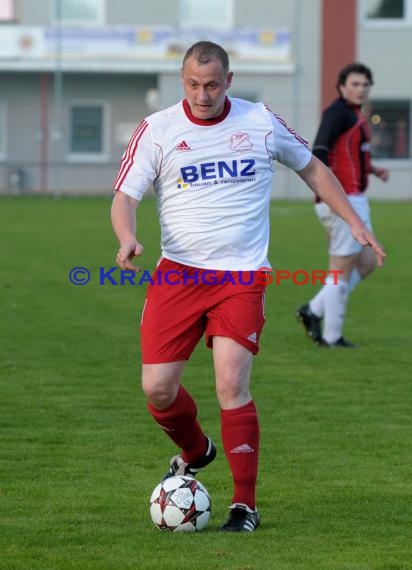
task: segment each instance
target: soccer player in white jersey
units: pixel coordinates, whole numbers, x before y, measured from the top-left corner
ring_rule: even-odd
[[[264,323],[265,280],[260,268],[268,268],[269,208],[272,175],[277,161],[296,171],[312,190],[351,226],[353,235],[363,245],[370,243],[382,265],[385,252],[351,207],[341,186],[330,170],[312,155],[305,142],[263,104],[231,98],[226,95],[233,78],[226,51],[217,44],[202,40],[190,47],[184,56],[181,77],[185,98],[176,105],[147,117],[137,128],[124,154],[114,188],[115,192],[112,208],[112,224],[120,245],[116,258],[119,268],[139,271],[132,259],[142,255],[143,247],[136,237],[136,210],[145,191],[152,185],[156,196],[161,229],[161,257],[148,289],[141,322],[142,388],[148,399],[148,409],[155,421],[178,447],[181,453],[172,457],[166,477],[176,474],[194,475],[215,458],[216,448],[211,438],[205,434],[198,420],[196,403],[180,382],[183,368],[203,335],[213,354],[217,398],[220,408],[222,445],[233,477],[234,488],[228,520],[220,529],[227,532],[254,531],[260,523],[256,503],[256,484],[258,469],[259,431],[258,414],[249,388],[253,356],[258,352],[259,339]]]

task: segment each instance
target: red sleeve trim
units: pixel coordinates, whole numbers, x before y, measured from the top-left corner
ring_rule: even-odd
[[[114,184],[114,189],[117,190],[119,189],[133,164],[134,160],[134,156],[141,138],[148,125],[147,121],[144,120],[137,128],[132,136],[128,145],[123,155],[119,171]]]

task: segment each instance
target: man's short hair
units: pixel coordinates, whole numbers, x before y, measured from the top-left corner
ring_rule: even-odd
[[[346,81],[348,77],[351,73],[357,73],[365,75],[371,85],[373,85],[373,77],[372,72],[369,67],[361,63],[355,62],[347,65],[340,71],[337,80],[336,86],[339,92],[340,86],[345,85]]]
[[[229,58],[227,52],[218,44],[208,41],[199,41],[191,46],[186,52],[184,56],[182,65],[184,66],[187,60],[192,57],[200,64],[206,64],[213,60],[217,60],[221,62],[224,72],[228,74],[229,68]]]

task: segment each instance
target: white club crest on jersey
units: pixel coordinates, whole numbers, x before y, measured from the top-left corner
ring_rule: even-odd
[[[245,152],[252,149],[253,145],[249,139],[249,135],[247,133],[240,132],[230,135],[230,141],[229,148],[237,152]]]

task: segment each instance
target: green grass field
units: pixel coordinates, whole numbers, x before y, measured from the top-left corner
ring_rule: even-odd
[[[197,534],[161,534],[149,520],[148,499],[175,449],[147,414],[139,383],[138,325],[145,287],[99,285],[98,267],[112,267],[117,246],[109,221],[110,199],[52,199],[27,197],[0,199],[1,286],[0,407],[0,568],[7,570],[121,570],[125,569],[320,570],[395,570],[412,568],[412,406],[411,373],[412,271],[410,262],[412,203],[373,203],[374,228],[388,253],[387,264],[351,295],[344,335],[361,346],[358,350],[324,350],[309,342],[294,317],[295,308],[307,300],[316,288],[285,283],[267,288],[267,319],[260,355],[255,359],[252,389],[261,419],[261,464],[257,503],[262,517],[261,529],[251,535],[218,534],[231,500],[231,479],[220,441],[219,412],[215,397],[210,352],[201,344],[186,369],[184,383],[197,400],[201,422],[218,445],[218,458],[200,477],[212,496],[214,514],[207,529]],[[273,202],[271,260],[276,269],[325,269],[326,259],[324,237],[310,203]],[[149,199],[142,203],[139,236],[146,249],[141,266],[151,270],[159,253],[158,229],[153,202]],[[73,286],[67,278],[71,267],[88,267],[92,280],[85,286]]]

